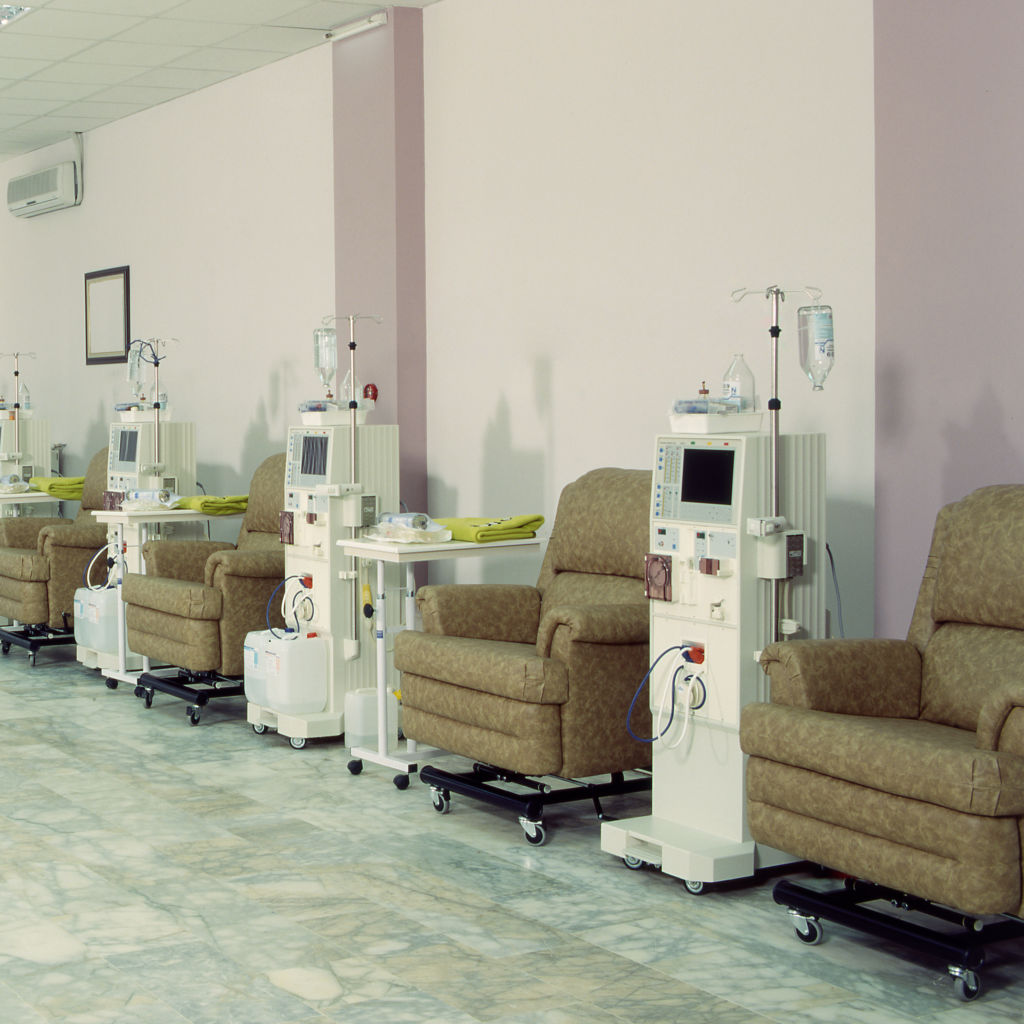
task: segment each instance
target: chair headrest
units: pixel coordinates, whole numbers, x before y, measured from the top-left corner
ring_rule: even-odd
[[[648,548],[651,471],[614,468],[602,468],[588,472],[564,488],[560,496],[546,558],[549,568],[555,572],[580,572],[642,578],[644,571],[644,555]]]
[[[979,489],[943,510],[942,543],[932,613],[936,622],[954,621],[1024,630],[1024,485],[996,485]]]
[[[108,449],[104,447],[92,456],[85,473],[83,481],[83,489],[80,509],[89,511],[103,509],[103,496],[107,483],[108,459]]]
[[[278,534],[280,527],[280,513],[284,506],[284,483],[286,454],[282,452],[268,457],[256,469],[251,479],[246,513],[243,522],[244,531],[251,533],[269,533]]]

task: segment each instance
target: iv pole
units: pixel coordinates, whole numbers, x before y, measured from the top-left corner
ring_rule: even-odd
[[[777,519],[781,517],[780,500],[780,440],[779,417],[781,402],[778,396],[779,386],[779,339],[781,334],[779,304],[786,299],[784,290],[775,284],[767,288],[764,293],[771,305],[771,323],[769,329],[771,351],[770,360],[771,394],[768,403],[770,431],[769,505],[771,518]],[[783,580],[774,578],[769,593],[770,642],[778,642],[781,638],[779,613]],[[815,302],[820,299],[822,290],[808,286],[803,289]],[[731,294],[737,303],[752,292],[742,287]]]

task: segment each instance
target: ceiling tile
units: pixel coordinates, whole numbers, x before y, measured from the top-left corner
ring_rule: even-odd
[[[91,45],[90,41],[71,38],[35,36],[16,36],[5,32],[0,32],[0,58],[8,57],[22,59],[36,59],[48,61],[62,60],[72,56]]]
[[[14,114],[9,114],[2,111],[0,107],[0,131],[13,128],[23,123],[28,119],[28,115]]]
[[[48,65],[33,76],[32,81],[67,82],[100,85],[112,85],[128,80],[139,74],[141,67],[110,64],[88,64],[71,61],[62,63]]]
[[[149,67],[158,66],[184,56],[189,51],[189,47],[140,43],[124,43],[113,40],[100,42],[75,56],[75,62],[126,65],[132,65],[140,67]]]
[[[225,41],[245,30],[248,26],[232,23],[186,20],[166,18],[148,20],[118,36],[118,41],[182,45],[189,46],[207,46]]]
[[[102,118],[92,117],[68,117],[58,114],[39,117],[34,123],[42,129],[47,129],[57,133],[62,133],[62,137],[72,132],[84,132],[109,122]]]
[[[42,60],[31,60],[0,57],[0,79],[6,79],[17,80],[40,71],[49,66],[50,62]]]
[[[81,99],[95,92],[100,86],[94,83],[60,82],[44,81],[38,78],[32,78],[11,84],[2,94],[3,97],[19,97],[32,100],[51,101],[63,103]]]
[[[150,17],[165,13],[180,4],[182,0],[36,0],[36,6],[45,6],[50,10],[57,10],[106,14],[118,14],[139,17]]]
[[[174,17],[189,18],[256,25],[264,24],[307,6],[306,0],[188,0],[173,10]]]
[[[142,86],[136,86],[133,81],[98,92],[92,95],[89,101],[101,101],[113,103],[125,103],[143,106],[148,105],[156,105],[178,97],[188,90],[182,89],[161,88]]]
[[[324,42],[323,33],[317,30],[295,29],[271,26],[259,26],[247,30],[230,40],[230,48],[265,51],[282,55],[297,53]]]
[[[35,116],[46,114],[64,105],[65,99],[22,98],[5,92],[0,94],[0,113],[5,115],[20,114]]]
[[[142,19],[129,16],[66,11],[51,7],[31,11],[4,31],[3,36],[46,36],[75,38],[81,40],[104,39],[123,31],[139,23]]]
[[[105,123],[139,112],[147,107],[148,103],[127,103],[99,102],[92,99],[88,99],[65,106],[59,112],[59,116],[79,118],[83,117],[102,118]]]

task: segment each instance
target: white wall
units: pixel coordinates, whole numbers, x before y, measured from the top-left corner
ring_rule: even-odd
[[[695,394],[702,378],[717,387],[733,352],[744,351],[763,399],[769,395],[769,303],[756,297],[734,305],[729,294],[738,287],[818,285],[835,311],[837,366],[823,393],[812,394],[796,360],[796,293],[782,306],[782,430],[824,430],[830,441],[830,542],[840,565],[847,633],[872,630],[874,289],[872,11],[871,0],[732,0],[707,5],[658,0],[628,8],[615,0],[445,0],[424,10],[427,232],[428,460],[433,514],[542,511],[551,517],[562,485],[597,464],[647,467],[673,397]]]
[[[104,445],[114,402],[129,397],[123,366],[84,365],[84,273],[126,264],[130,267],[132,337],[176,337],[160,370],[176,418],[197,423],[198,477],[209,493],[244,493],[257,462],[283,446],[299,400],[320,394],[311,363],[311,331],[334,304],[334,252],[331,52],[326,45],[86,134],[85,139],[86,198],[80,207],[27,220],[0,215],[0,272],[5,283],[0,309],[0,351],[23,350],[39,354],[24,366],[37,412],[50,418],[52,440],[68,442],[67,472],[80,474],[90,454]],[[0,167],[2,180],[72,157],[71,142],[12,160]]]

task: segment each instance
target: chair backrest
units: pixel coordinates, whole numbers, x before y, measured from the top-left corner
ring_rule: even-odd
[[[239,534],[237,548],[279,547],[280,543],[280,513],[284,508],[284,485],[286,454],[282,452],[268,457],[258,467],[251,478],[247,508]]]
[[[93,455],[84,474],[82,499],[75,518],[94,526],[95,520],[91,514],[92,510],[103,510],[103,496],[107,483],[108,461],[108,449],[104,447]]]
[[[929,559],[908,637],[923,653],[921,718],[974,731],[977,727],[979,710],[988,695],[1006,682],[1024,678],[1024,485],[1001,485],[982,488],[941,510],[937,519]]]
[[[564,488],[560,496],[551,535],[537,584],[542,593],[542,613],[553,605],[592,603],[644,603],[643,580],[649,533],[649,506],[652,475],[650,471],[613,468],[602,468],[588,472]]]

